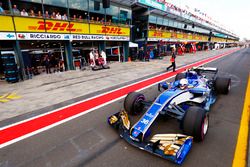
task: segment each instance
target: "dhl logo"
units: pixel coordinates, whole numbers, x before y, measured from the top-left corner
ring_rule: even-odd
[[[175,33],[171,33],[171,38],[177,38],[177,34]]]
[[[183,38],[186,39],[188,38],[188,35],[187,34],[183,34]]]
[[[45,21],[47,22],[41,21],[39,21],[37,22],[38,26],[29,26],[29,30],[39,30],[56,31],[70,31],[72,32],[81,31],[81,29],[76,29],[74,28],[74,24],[72,23],[65,23],[57,22],[53,22]]]
[[[122,28],[116,27],[109,27],[105,26],[107,27],[103,26],[100,28],[102,28],[101,31],[98,31],[105,34],[116,34],[121,35],[119,34],[124,34],[124,32],[122,32]]]
[[[155,37],[163,37],[163,33],[161,32],[159,32],[155,31],[153,35]]]

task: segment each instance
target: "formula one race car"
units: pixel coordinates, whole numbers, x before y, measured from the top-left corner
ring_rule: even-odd
[[[199,68],[188,69],[185,73],[177,74],[174,82],[170,83],[163,82],[158,84],[158,90],[162,93],[151,103],[145,100],[145,96],[143,94],[136,92],[132,92],[127,95],[124,102],[124,110],[113,115],[108,118],[108,123],[114,128],[118,130],[120,136],[126,140],[129,143],[136,147],[181,165],[192,146],[193,139],[197,141],[203,141],[206,134],[207,134],[209,125],[209,109],[216,99],[216,95],[220,93],[225,94],[229,93],[231,81],[230,78],[223,78],[217,77],[218,68],[197,67]],[[180,126],[184,134],[160,134],[150,135],[150,128],[156,121],[159,116],[175,118],[180,122]],[[131,127],[130,122],[128,115],[136,115],[144,111],[146,111],[141,118]]]

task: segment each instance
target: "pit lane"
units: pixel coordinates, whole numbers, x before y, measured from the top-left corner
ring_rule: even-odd
[[[170,162],[142,151],[131,146],[119,138],[117,134],[107,125],[106,118],[110,115],[120,110],[123,100],[107,105],[95,111],[44,132],[1,149],[0,154],[1,159],[0,166],[54,166],[144,166],[177,166]],[[182,166],[231,166],[234,154],[234,150],[236,145],[239,126],[247,81],[248,74],[250,70],[250,49],[245,49],[208,64],[208,66],[212,66],[219,67],[219,71],[222,75],[229,74],[235,76],[239,79],[233,79],[233,86],[231,92],[226,96],[220,96],[215,104],[211,109],[210,116],[210,124],[209,131],[204,142],[200,143],[194,143],[193,148]],[[165,128],[168,132],[181,132],[178,127],[178,123],[174,120],[159,120],[160,124],[161,130]],[[157,88],[154,86],[142,91],[146,95],[147,99],[152,99],[158,95]]]

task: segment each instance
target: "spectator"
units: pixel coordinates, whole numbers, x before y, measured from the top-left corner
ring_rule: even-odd
[[[102,23],[100,24],[104,24],[105,21],[103,17],[100,22]]]
[[[104,50],[102,50],[100,56],[101,54],[102,59],[103,57],[104,64],[102,65],[106,65],[107,64],[106,57],[106,52],[105,54]]]
[[[21,16],[28,16],[28,14],[25,9],[22,9],[21,14]]]
[[[94,17],[91,17],[91,18],[90,22],[93,23],[95,22],[94,19],[95,21]]]
[[[99,17],[96,18],[96,23],[100,23]]]
[[[108,20],[107,25],[111,25],[112,21],[110,18],[109,21]]]
[[[64,71],[64,61],[60,59],[59,62],[59,71],[62,72]]]
[[[78,21],[82,21],[83,20],[81,15],[79,15]]]
[[[38,11],[38,16],[36,17],[42,18],[42,14],[41,11]]]
[[[56,19],[56,13],[54,12],[52,12],[51,17],[51,19]]]
[[[71,20],[76,21],[77,20],[77,16],[75,15],[74,14]]]
[[[13,9],[12,7],[13,13],[15,15],[20,15],[20,11],[18,10],[16,5],[13,5]]]
[[[2,2],[0,2],[0,14],[5,13],[4,9],[2,7]]]
[[[66,13],[62,16],[62,20],[68,20]]]
[[[62,18],[62,16],[61,16],[59,11],[56,15],[56,19],[61,20]]]
[[[34,9],[33,11],[31,8],[29,16],[31,17],[35,17]]]
[[[45,11],[44,17],[46,18],[50,18],[49,12],[47,11]]]
[[[50,59],[48,55],[45,55],[44,59],[44,63],[46,70],[47,75],[48,74],[51,73],[51,66]]]
[[[154,54],[153,49],[150,49],[149,56],[150,54],[150,59],[154,59]]]
[[[92,51],[90,51],[89,55],[90,59],[90,66],[92,67],[96,66],[95,61],[95,57],[94,48]]]
[[[98,60],[99,59],[99,55],[98,50],[95,50],[94,52],[95,60]]]
[[[139,60],[143,61],[145,56],[144,51],[142,46],[139,51],[138,56]]]

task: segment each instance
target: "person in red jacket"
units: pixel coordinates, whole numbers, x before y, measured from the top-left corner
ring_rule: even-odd
[[[170,59],[171,65],[165,69],[168,71],[171,67],[173,68],[173,72],[175,72],[176,64],[175,63],[176,53],[175,52],[175,48],[173,48],[172,51],[172,55]]]

